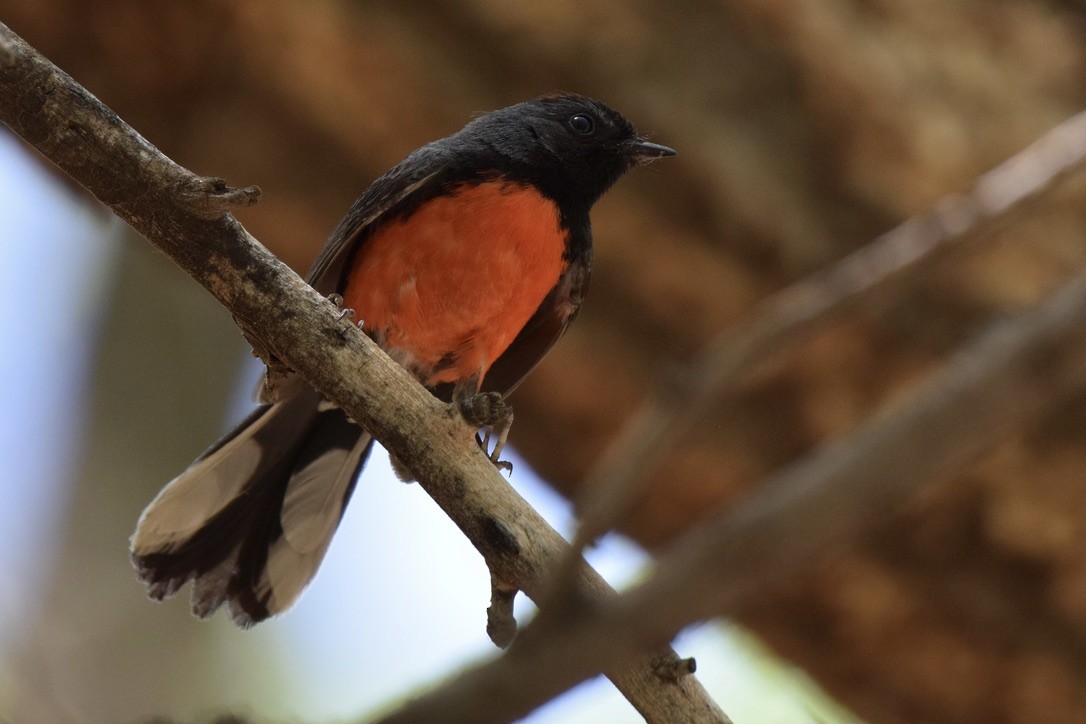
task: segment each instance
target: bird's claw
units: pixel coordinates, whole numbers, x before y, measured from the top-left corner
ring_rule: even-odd
[[[346,319],[354,323],[355,317],[355,310],[351,308],[347,308],[343,306],[345,301],[343,296],[337,293],[333,293],[326,296],[327,300],[333,304],[340,311],[337,317],[337,322]],[[360,328],[362,324],[360,320],[359,323]]]
[[[488,451],[492,437],[494,441],[494,448],[487,456],[499,470],[512,472],[512,463],[500,459],[500,455],[505,446],[514,417],[513,408],[506,402],[501,394],[496,392],[481,392],[461,397],[454,403],[462,418],[471,426],[485,429],[485,433],[480,442],[484,452]]]

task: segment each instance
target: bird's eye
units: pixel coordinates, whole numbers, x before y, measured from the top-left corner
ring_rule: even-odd
[[[569,121],[570,127],[576,132],[583,135],[589,134],[593,132],[595,125],[593,121],[589,116],[582,114],[578,114],[571,117]]]

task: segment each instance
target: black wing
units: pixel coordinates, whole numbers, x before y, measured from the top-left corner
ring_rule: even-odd
[[[591,258],[587,257],[573,262],[505,352],[496,360],[487,373],[482,386],[483,391],[495,391],[504,394],[510,393],[540,361],[566,330],[577,314],[588,286],[591,268]]]
[[[320,294],[327,295],[340,291],[344,264],[354,251],[355,243],[365,231],[389,212],[398,213],[439,192],[450,170],[450,154],[443,139],[421,147],[379,178],[357,199],[332,233],[317,257],[306,279]]]
[[[430,197],[437,194],[447,182],[452,167],[447,139],[441,139],[418,149],[371,184],[354,203],[332,233],[319,253],[307,277],[307,282],[323,295],[327,296],[342,290],[344,267],[358,245],[365,242],[366,232],[381,220],[410,209]],[[293,371],[285,375],[266,372],[255,393],[259,402],[269,403],[288,399],[309,388]]]

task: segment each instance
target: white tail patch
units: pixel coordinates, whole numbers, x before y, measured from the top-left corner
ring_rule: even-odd
[[[316,574],[341,519],[348,494],[361,461],[371,442],[371,437],[364,432],[353,448],[327,451],[293,474],[285,496],[281,517],[283,535],[271,546],[264,569],[254,591],[258,599],[267,598],[265,604],[270,615],[281,613],[291,606]],[[232,609],[235,619],[244,625],[246,613]]]
[[[335,531],[373,439],[312,389],[295,396],[254,412],[171,483],[151,503],[141,517],[131,543],[138,578],[147,585],[150,597],[161,600],[174,594],[187,582],[193,579],[192,611],[204,618],[226,603],[238,625],[248,626],[286,610],[314,577]]]

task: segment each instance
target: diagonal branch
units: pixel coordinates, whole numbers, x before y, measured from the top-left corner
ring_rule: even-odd
[[[177,263],[231,312],[243,327],[256,333],[263,346],[362,424],[416,474],[421,484],[481,552],[496,579],[516,585],[538,601],[543,593],[544,575],[569,549],[559,535],[511,488],[475,444],[467,427],[291,270],[263,247],[225,210],[228,205],[255,201],[256,189],[233,190],[220,181],[200,178],[171,161],[81,86],[49,62],[0,23],[0,119]],[[644,656],[609,670],[610,679],[649,721],[728,721],[692,675],[672,681],[655,674],[654,657]],[[585,598],[606,600],[615,593],[596,572],[582,564],[576,579]],[[662,648],[655,657],[676,658],[674,651]]]

